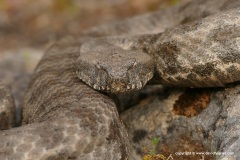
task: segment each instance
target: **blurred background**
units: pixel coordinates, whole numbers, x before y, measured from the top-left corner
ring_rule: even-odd
[[[7,49],[21,48],[25,47],[46,48],[57,39],[65,35],[72,34],[77,35],[84,29],[88,28],[88,27],[115,20],[121,19],[146,12],[163,9],[189,0],[43,0],[39,1],[29,0],[0,0],[0,52]]]

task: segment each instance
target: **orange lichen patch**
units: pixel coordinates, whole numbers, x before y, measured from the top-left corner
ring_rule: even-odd
[[[210,101],[210,97],[212,92],[208,89],[187,89],[184,94],[183,93],[175,103],[173,109],[174,114],[181,115],[188,117],[192,117],[197,115],[197,114],[201,113],[201,111],[207,107]]]

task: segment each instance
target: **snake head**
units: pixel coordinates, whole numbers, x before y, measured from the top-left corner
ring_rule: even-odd
[[[135,90],[141,89],[146,83],[149,80],[153,77],[154,64],[152,59],[150,56],[143,52],[131,50],[125,50],[119,47],[110,44],[106,42],[97,42],[84,45],[80,50],[80,54],[77,60],[77,74],[80,79],[93,88],[97,90],[109,92],[114,93],[118,93],[129,92]]]

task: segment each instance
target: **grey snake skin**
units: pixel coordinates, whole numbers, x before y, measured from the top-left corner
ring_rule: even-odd
[[[115,104],[108,96],[93,89],[115,92],[123,92],[141,88],[153,76],[158,82],[168,85],[174,85],[188,87],[210,87],[219,86],[240,80],[240,10],[239,6],[240,1],[214,0],[210,2],[205,0],[199,0],[186,5],[160,12],[153,13],[152,23],[156,21],[156,15],[166,20],[164,13],[172,13],[174,18],[172,23],[169,16],[170,23],[166,24],[162,20],[163,28],[156,31],[163,33],[135,35],[138,29],[134,28],[134,22],[139,22],[137,17],[132,23],[124,21],[127,27],[133,26],[129,31],[136,29],[132,36],[126,36],[127,32],[118,28],[116,24],[102,26],[88,30],[79,38],[66,38],[56,43],[48,49],[36,69],[24,100],[22,126],[0,132],[0,159],[14,160],[31,159],[78,159],[82,160],[89,159],[109,160],[128,159],[129,153],[129,142],[126,130],[119,117]],[[85,36],[102,36],[118,34],[118,32],[108,33],[103,31],[111,32],[115,30],[120,30],[124,36],[118,36],[98,38],[84,37]],[[113,65],[104,59],[105,54],[116,58],[118,65]],[[12,99],[2,93],[5,89],[0,89],[0,100],[11,103]],[[194,14],[199,12],[199,16],[191,18],[183,16],[185,12],[190,14],[192,9]],[[99,55],[96,60],[85,58],[88,54]],[[197,19],[202,17],[206,18],[175,27],[183,23]],[[175,22],[177,10],[179,18],[182,16],[181,22]],[[122,55],[129,57],[122,62],[118,57]],[[81,79],[93,87],[90,87],[80,80]],[[136,52],[140,58],[134,58]],[[140,28],[139,33],[144,33]],[[132,57],[128,55],[134,53]]]

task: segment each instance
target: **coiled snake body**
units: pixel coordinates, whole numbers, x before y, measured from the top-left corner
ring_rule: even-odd
[[[23,124],[29,124],[16,128],[0,132],[0,159],[100,159],[128,159],[129,149],[129,142],[126,131],[119,117],[114,103],[109,97],[94,90],[89,85],[96,89],[111,92],[125,92],[142,88],[153,76],[158,82],[168,85],[174,85],[188,87],[210,87],[219,86],[240,80],[240,9],[237,5],[240,1],[233,1],[233,5],[225,6],[231,2],[225,0],[208,2],[200,0],[179,8],[162,12],[175,12],[176,10],[184,12],[190,8],[200,4],[205,7],[212,3],[212,7],[221,12],[197,21],[185,24],[171,29],[175,24],[164,25],[169,29],[162,33],[124,36],[118,36],[98,38],[66,38],[49,48],[38,65],[33,76],[24,100]],[[96,34],[94,29],[86,33],[86,35]],[[202,12],[203,7],[199,7],[197,11]],[[3,101],[7,101],[8,97],[2,97]],[[99,30],[104,34],[105,28]],[[226,11],[222,11],[230,8],[235,8]],[[6,106],[6,102],[2,106]]]

